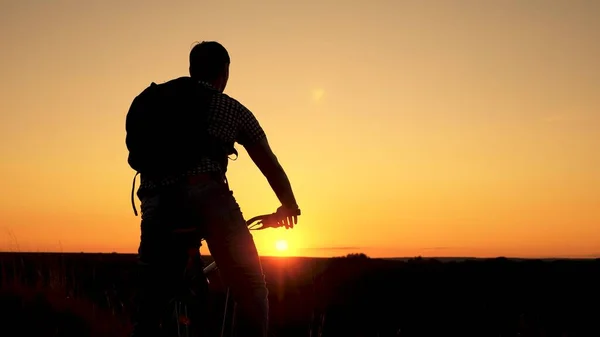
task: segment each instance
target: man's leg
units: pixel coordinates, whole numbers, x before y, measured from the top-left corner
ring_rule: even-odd
[[[236,326],[236,330],[240,336],[254,337],[253,336],[267,337],[268,325],[268,292],[262,268],[253,238],[247,227],[239,206],[226,185],[215,181],[210,187],[190,187],[190,195],[198,204],[206,230],[206,241],[211,254],[217,264],[225,284],[229,286],[231,290],[237,305]]]
[[[167,305],[170,291],[169,283],[169,274],[166,267],[170,265],[169,257],[161,255],[164,251],[164,243],[161,238],[155,237],[151,237],[148,232],[142,229],[142,237],[138,253],[138,263],[137,270],[135,304],[133,319],[133,328],[132,336],[136,337],[157,336],[159,330],[161,317]]]
[[[137,284],[133,322],[134,327],[132,337],[158,336],[160,322],[167,310],[169,302],[184,285],[183,277],[187,267],[193,262],[195,267],[202,268],[199,253],[190,260],[190,252],[193,247],[199,248],[199,240],[185,235],[178,235],[173,232],[175,224],[181,223],[185,215],[184,210],[180,209],[182,190],[170,189],[147,195],[142,195],[142,216],[140,245],[138,251],[138,267]]]

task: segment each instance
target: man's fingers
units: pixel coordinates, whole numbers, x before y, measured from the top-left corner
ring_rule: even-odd
[[[298,223],[298,215],[290,210],[282,208],[280,208],[277,213],[279,213],[277,218],[278,218],[276,222],[278,226],[283,226],[287,229],[292,228]]]

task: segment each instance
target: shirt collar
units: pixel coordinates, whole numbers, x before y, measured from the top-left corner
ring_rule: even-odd
[[[217,90],[214,86],[209,83],[205,81],[199,80],[201,81],[198,81],[199,84],[205,87],[213,90]]]

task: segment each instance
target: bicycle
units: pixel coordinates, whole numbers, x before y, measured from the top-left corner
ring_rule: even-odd
[[[176,328],[171,327],[167,324],[162,328],[170,333],[177,333],[168,336],[187,337],[192,337],[190,329],[191,322],[188,313],[187,297],[194,296],[194,288],[189,283],[185,285],[181,293],[176,293],[171,300],[172,309],[167,311],[167,315],[172,315],[170,320]],[[231,297],[230,288],[227,287],[225,298],[224,310],[220,336],[224,337],[232,334],[235,324],[235,310],[236,304]],[[269,228],[277,228],[284,227],[285,223],[279,223],[270,219],[276,219],[277,213],[273,213],[256,216],[246,221],[247,227],[251,230],[263,230]],[[202,276],[205,278],[206,286],[211,282],[207,278],[217,271],[218,267],[215,260],[202,269]],[[302,215],[299,209],[296,214],[296,216]],[[192,255],[196,256],[194,252],[190,252],[190,260]],[[192,275],[191,279],[195,278]]]

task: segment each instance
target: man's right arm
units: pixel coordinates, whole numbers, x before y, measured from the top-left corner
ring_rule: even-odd
[[[265,137],[245,147],[250,157],[262,173],[266,178],[274,192],[284,207],[290,210],[297,210],[298,206],[292,190],[291,184],[284,170],[271,148],[265,135]]]
[[[295,211],[297,210],[298,206],[294,196],[290,182],[283,168],[269,145],[266,135],[253,113],[240,103],[234,100],[236,104],[237,110],[238,123],[236,141],[244,147],[253,161],[265,177],[284,208]]]

